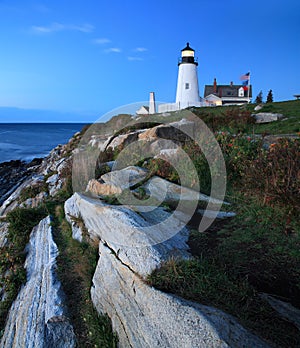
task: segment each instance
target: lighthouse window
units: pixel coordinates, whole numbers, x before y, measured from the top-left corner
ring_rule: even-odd
[[[185,83],[185,89],[189,89],[189,83]]]

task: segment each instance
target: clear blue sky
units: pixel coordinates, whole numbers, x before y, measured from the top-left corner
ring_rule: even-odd
[[[240,83],[239,76],[250,70],[254,99],[261,89],[265,98],[269,89],[273,90],[275,101],[293,99],[293,94],[300,93],[300,0],[271,1],[211,0],[191,0],[187,1],[167,0],[138,1],[134,0],[121,1],[61,0],[30,1],[24,0],[0,0],[0,106],[60,111],[64,113],[60,121],[94,121],[102,114],[124,104],[147,100],[149,91],[155,91],[157,101],[174,102],[177,76],[177,58],[188,40],[195,50],[199,63],[198,70],[200,93],[203,97],[204,84],[212,84],[215,76],[219,84]],[[56,121],[57,115],[50,119],[48,113],[41,113],[41,122]],[[0,121],[19,121],[18,117],[7,120],[0,113]]]

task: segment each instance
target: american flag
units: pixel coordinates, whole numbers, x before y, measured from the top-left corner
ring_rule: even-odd
[[[240,80],[243,80],[241,81],[245,80],[249,80],[250,78],[250,72],[249,72],[245,74],[241,76],[240,75]]]

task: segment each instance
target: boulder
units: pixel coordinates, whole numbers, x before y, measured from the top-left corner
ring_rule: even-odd
[[[271,307],[282,317],[292,323],[300,330],[300,309],[296,308],[291,304],[287,302],[282,301],[268,294],[263,293],[259,296],[261,296],[261,298],[268,302]]]
[[[48,178],[46,182],[47,183],[49,188],[49,193],[51,197],[55,196],[62,187],[63,185],[63,181],[59,174],[54,174]]]
[[[107,137],[109,138],[102,136],[104,135],[91,135],[91,137],[88,143],[91,147],[97,148],[101,151],[105,151],[106,148],[109,142],[111,141],[112,137]]]
[[[206,195],[188,188],[170,182],[160,177],[154,176],[146,182],[143,187],[145,188],[148,194],[154,197],[161,202],[171,203],[181,201],[179,200],[186,201],[202,201],[209,202],[209,201],[213,204],[222,204],[223,202],[217,199],[215,199]]]
[[[255,114],[252,114],[256,121],[256,123],[268,123],[280,120],[281,119],[285,116],[284,115],[277,113],[259,113]]]
[[[13,189],[9,191],[9,195],[5,200],[0,207],[0,216],[5,217],[7,213],[19,206],[18,199],[23,189],[27,187],[32,184],[32,179],[30,178],[25,181],[19,185],[16,185]]]
[[[208,210],[198,209],[197,212],[203,216],[205,216],[211,219],[217,218],[218,219],[222,219],[231,218],[237,215],[236,214],[235,212],[229,212],[219,211],[219,212],[212,210]]]
[[[25,201],[20,204],[20,207],[30,208],[34,208],[38,207],[41,203],[43,203],[48,196],[49,195],[45,192],[40,192],[39,194],[32,198],[29,198],[25,200]]]
[[[193,138],[194,130],[194,122],[189,121],[183,118],[183,119],[179,121],[161,125],[151,128],[138,135],[140,140],[145,140],[149,141],[161,138],[165,139],[169,139],[175,142],[184,142],[189,139],[189,136]]]
[[[102,183],[98,180],[94,179],[91,179],[88,183],[86,190],[88,192],[94,195],[100,196],[117,195],[122,193],[122,189],[120,187],[104,183]]]
[[[130,144],[138,140],[139,134],[144,130],[137,130],[139,131],[130,132],[125,134],[121,134],[112,139],[110,143],[106,145],[108,146],[107,147],[114,149],[121,147],[125,147]]]
[[[130,166],[120,170],[111,171],[101,176],[99,180],[92,179],[88,183],[86,191],[87,191],[96,195],[106,195],[121,194],[124,190],[129,188],[137,184],[146,178],[148,174],[148,170],[138,167],[134,166]]]
[[[253,109],[256,111],[258,111],[262,109],[263,107],[264,106],[260,104],[258,105]]]
[[[122,262],[135,273],[142,277],[146,276],[163,262],[173,257],[178,258],[188,258],[190,256],[186,242],[188,238],[188,231],[185,227],[185,224],[175,216],[168,213],[162,209],[142,213],[138,213],[125,206],[112,206],[93,198],[85,196],[76,192],[65,204],[65,215],[71,217],[81,218],[92,240],[101,240],[115,253]]]
[[[0,222],[0,248],[3,248],[7,243],[8,226],[8,223],[6,222]]]

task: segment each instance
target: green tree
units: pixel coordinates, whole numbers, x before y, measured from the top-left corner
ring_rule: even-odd
[[[255,100],[256,105],[257,104],[261,104],[263,101],[263,95],[262,91],[260,91]]]
[[[267,97],[266,103],[270,103],[273,102],[273,94],[272,90],[269,90]]]

